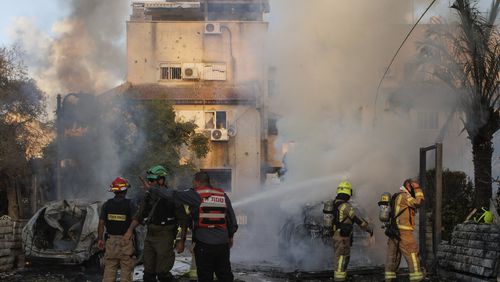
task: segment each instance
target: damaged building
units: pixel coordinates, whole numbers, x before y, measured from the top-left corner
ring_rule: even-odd
[[[210,152],[205,159],[197,159],[186,149],[181,161],[190,162],[209,173],[217,186],[223,188],[237,198],[257,191],[265,180],[266,172],[280,166],[281,162],[274,160],[272,139],[278,134],[275,130],[269,130],[268,93],[268,66],[265,56],[265,47],[268,25],[263,16],[270,11],[268,0],[244,0],[238,1],[216,0],[200,1],[133,1],[132,13],[127,24],[127,63],[128,69],[126,83],[114,90],[134,100],[167,100],[172,102],[178,121],[192,121],[198,125],[198,131],[204,133],[210,140]]]

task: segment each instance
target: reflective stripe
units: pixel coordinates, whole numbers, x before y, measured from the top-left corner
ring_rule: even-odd
[[[221,218],[225,218],[225,215],[224,214],[212,213],[201,213],[199,216],[203,218],[216,218],[220,219]]]
[[[202,207],[219,207],[226,208],[226,204],[224,203],[203,203],[199,206]]]
[[[199,189],[201,190],[196,190],[196,192],[201,193],[207,193],[211,194],[224,195],[224,192],[218,191],[219,190],[209,189]]]
[[[400,205],[402,200],[402,194],[399,194],[396,199],[396,203],[395,208],[396,208],[395,215],[399,215],[401,207]],[[396,222],[398,225],[399,227],[399,218],[400,218],[399,216],[396,220]]]
[[[412,281],[419,281],[423,279],[424,277],[423,273],[421,272],[413,272],[415,273],[410,273],[409,276],[409,280]]]
[[[385,279],[395,279],[396,277],[396,272],[387,272],[386,270],[385,275]]]
[[[342,272],[343,268],[343,264],[344,256],[343,255],[339,256],[339,257],[337,269],[338,272]]]
[[[343,222],[344,219],[343,218],[344,210],[346,209],[347,205],[348,204],[345,203],[341,204],[341,206],[339,210],[339,222]]]
[[[108,220],[113,221],[126,221],[126,215],[120,214],[108,214],[107,217]]]
[[[347,273],[346,272],[336,271],[334,273],[334,281],[345,281],[346,277],[347,277]]]
[[[398,223],[398,228],[401,230],[409,231],[413,231],[414,229],[414,227],[405,225],[399,225]]]
[[[418,259],[416,255],[416,253],[411,253],[411,256],[413,264],[414,272],[418,272],[420,270],[419,267],[418,263]]]

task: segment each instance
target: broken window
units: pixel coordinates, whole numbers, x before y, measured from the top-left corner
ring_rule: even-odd
[[[160,79],[163,80],[181,80],[182,78],[182,69],[181,64],[162,64],[160,67]]]
[[[210,178],[210,182],[213,187],[220,188],[224,190],[226,192],[231,192],[232,187],[231,183],[232,177],[231,169],[229,168],[224,168],[220,169],[201,169],[201,171],[207,172]]]
[[[205,129],[227,129],[227,115],[226,111],[216,111],[212,112],[205,112]]]
[[[205,112],[205,129],[214,129],[215,127],[215,113],[213,112]]]

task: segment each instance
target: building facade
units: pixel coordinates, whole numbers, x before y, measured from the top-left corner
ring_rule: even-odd
[[[198,129],[210,138],[210,152],[205,159],[197,159],[186,150],[182,160],[192,162],[200,168],[209,172],[216,185],[223,188],[237,198],[259,191],[267,168],[268,152],[268,111],[266,106],[268,97],[268,75],[265,48],[268,25],[263,19],[264,14],[269,12],[268,0],[240,0],[236,1],[218,0],[200,1],[137,1],[132,4],[132,14],[127,24],[127,63],[128,69],[126,91],[137,99],[165,99],[173,102],[177,120],[196,122]]]

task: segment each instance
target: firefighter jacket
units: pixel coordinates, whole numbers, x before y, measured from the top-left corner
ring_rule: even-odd
[[[363,230],[367,230],[368,226],[367,221],[360,217],[356,215],[355,210],[351,204],[348,200],[343,198],[341,193],[334,201],[334,218],[335,216],[334,225],[334,233],[338,230],[342,236],[346,237],[351,235],[352,231],[352,227],[354,223],[360,226]]]
[[[132,216],[135,212],[135,207],[132,203],[130,199],[120,198],[115,197],[106,201],[102,207],[100,215],[100,219],[105,221],[106,232],[110,235],[121,235],[125,234],[132,220]]]
[[[396,220],[397,225],[399,230],[403,230],[412,231],[415,229],[415,221],[416,209],[421,206],[424,200],[424,195],[417,183],[413,183],[414,187],[414,196],[410,193],[406,191],[400,192],[395,198],[394,208],[395,208],[394,214],[397,215]]]

